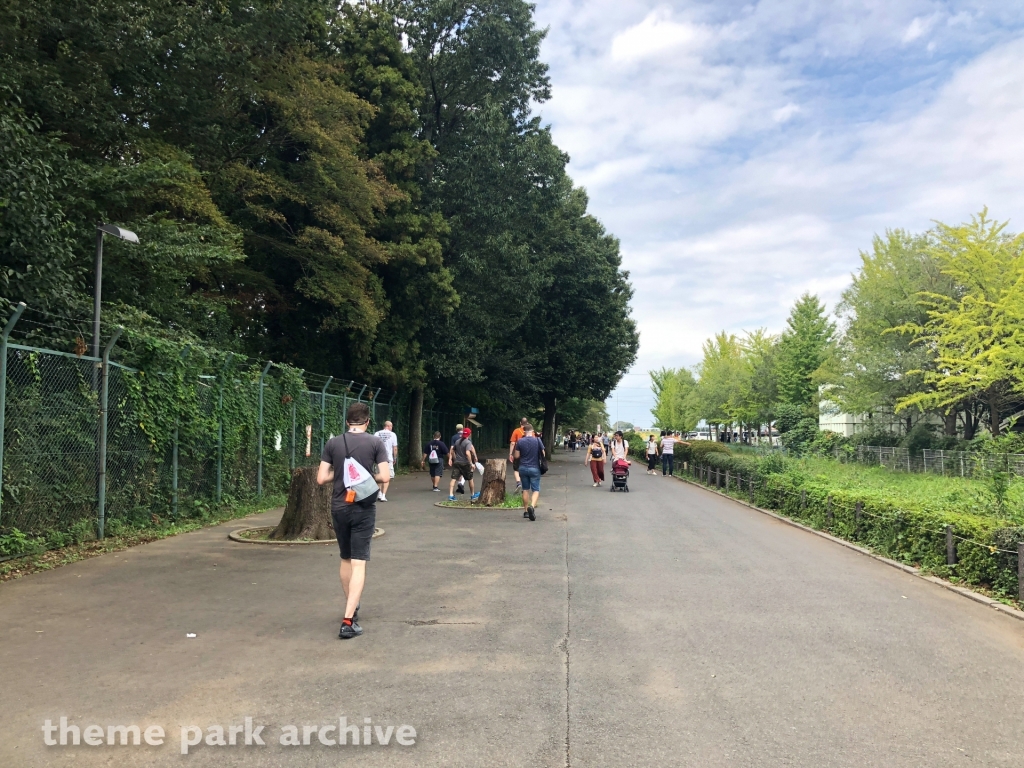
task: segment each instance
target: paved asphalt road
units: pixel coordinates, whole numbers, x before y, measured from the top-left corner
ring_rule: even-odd
[[[634,470],[629,495],[592,488],[580,459],[562,456],[544,480],[544,503],[534,524],[514,512],[437,509],[423,476],[399,479],[378,517],[387,534],[375,542],[363,612],[364,637],[345,642],[336,639],[341,607],[335,546],[270,547],[230,543],[225,535],[238,521],[0,585],[0,766],[460,766],[804,766],[1020,766],[1024,760],[1024,625],[928,583],[692,486]],[[282,725],[329,725],[343,715],[351,722],[416,727],[416,746],[341,746],[278,746]],[[160,724],[169,734],[164,746],[43,747],[41,723],[64,715],[77,725]],[[246,716],[263,725],[267,746],[197,746],[186,757],[178,754],[181,725],[241,724]]]

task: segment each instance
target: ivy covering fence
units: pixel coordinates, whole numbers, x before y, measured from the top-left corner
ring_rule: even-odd
[[[100,358],[10,342],[5,335],[0,353],[3,364],[0,404],[2,442],[0,503],[0,539],[53,548],[121,530],[203,515],[211,506],[252,500],[267,494],[285,492],[295,467],[317,464],[325,441],[344,430],[344,415],[351,402],[368,403],[374,431],[390,419],[399,438],[401,463],[407,461],[409,395],[349,380],[310,374],[286,364],[248,359],[236,354],[131,333],[123,335]],[[421,415],[424,440],[436,429],[447,439],[466,409],[429,403]],[[482,448],[502,443],[506,422],[495,422],[475,435]]]

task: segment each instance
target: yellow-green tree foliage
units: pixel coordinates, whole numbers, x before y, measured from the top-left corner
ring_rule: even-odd
[[[990,431],[998,436],[1004,400],[1011,391],[1024,392],[1024,344],[1021,336],[1024,311],[1024,236],[1006,233],[1006,224],[990,220],[986,209],[961,226],[936,225],[934,242],[929,251],[956,286],[951,296],[922,291],[920,300],[928,309],[928,320],[922,324],[909,323],[898,329],[913,334],[917,343],[925,345],[934,357],[935,368],[921,371],[927,389],[900,398],[897,409],[953,406],[973,397],[984,399],[989,407]]]

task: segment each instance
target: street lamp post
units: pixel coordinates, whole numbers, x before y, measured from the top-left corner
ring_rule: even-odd
[[[109,224],[99,224],[96,231],[96,250],[95,273],[94,300],[93,349],[93,357],[100,358],[100,324],[101,308],[103,240],[106,233],[123,240],[136,244],[140,241],[134,232]]]

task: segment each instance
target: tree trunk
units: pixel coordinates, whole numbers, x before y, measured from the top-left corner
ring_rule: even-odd
[[[276,529],[271,533],[270,540],[295,540],[299,539],[326,540],[335,539],[335,534],[330,514],[332,485],[319,486],[316,481],[318,467],[298,467],[293,473],[285,511]]]
[[[408,446],[408,466],[413,467],[419,467],[421,460],[424,442],[422,438],[422,422],[424,395],[424,389],[422,385],[413,388],[410,400]]]
[[[953,408],[943,415],[944,429],[943,431],[945,436],[950,437],[957,437],[957,410]]]
[[[554,395],[546,394],[543,398],[544,407],[543,440],[546,452],[549,457],[551,456],[554,444],[554,435],[556,415],[556,399]]]
[[[964,410],[964,440],[970,440],[974,439],[976,432],[976,422],[973,410],[973,403]]]
[[[993,437],[998,437],[1000,433],[1000,394],[994,391],[989,393],[988,401],[990,421],[990,431]]]
[[[499,459],[486,459],[482,484],[482,490],[479,502],[489,507],[503,502],[506,495],[506,479],[507,461],[505,457]]]

